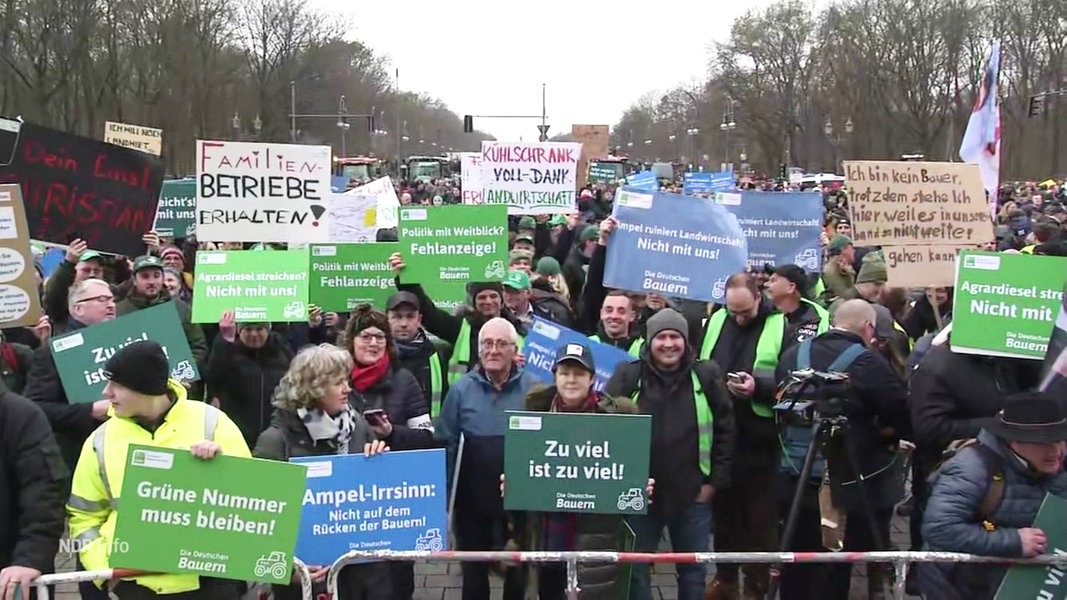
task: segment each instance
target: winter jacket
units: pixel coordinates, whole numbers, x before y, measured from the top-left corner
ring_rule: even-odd
[[[392,431],[386,441],[392,450],[408,450],[428,448],[435,446],[429,408],[418,382],[412,373],[394,365],[384,376],[362,393],[354,389],[349,393],[349,404],[361,414],[368,409],[383,409],[392,425]]]
[[[534,288],[531,293],[530,302],[533,314],[567,328],[574,328],[574,315],[567,301],[557,294]]]
[[[66,487],[69,474],[45,415],[34,403],[12,392],[0,384],[0,566],[16,565],[33,568],[45,574],[54,573],[54,562],[64,530]]]
[[[694,361],[690,349],[685,354],[682,368],[672,372],[664,372],[652,365],[649,348],[646,344],[640,360],[620,364],[605,385],[604,392],[607,396],[632,398],[639,392],[637,403],[640,413],[651,415],[650,477],[657,481],[650,512],[665,515],[679,514],[693,504],[703,484],[710,483],[716,489],[726,488],[729,484],[737,434],[733,405],[722,382],[723,376],[719,367],[713,361]],[[708,477],[700,470],[699,431],[694,401],[693,372],[701,385],[712,413],[711,473]]]
[[[577,515],[577,530],[574,551],[624,551],[620,543],[622,539],[623,519],[622,515],[581,513]],[[619,563],[580,563],[578,567],[578,579],[582,600],[614,600],[620,597],[624,584],[629,582],[620,579],[621,570]],[[542,513],[526,513],[525,526],[518,534],[515,544],[524,551],[541,551],[546,515]],[[555,387],[541,384],[531,389],[526,398],[524,410],[536,412],[549,412],[557,392]],[[635,404],[628,398],[614,398],[598,393],[598,402],[594,412],[602,414],[634,414],[638,412]],[[528,592],[536,588],[536,566],[527,578]]]
[[[590,258],[585,255],[579,246],[574,246],[562,265],[562,274],[566,283],[571,296],[572,308],[577,311],[578,300],[582,297],[583,290],[590,264]]]
[[[191,322],[191,309],[189,305],[179,300],[172,299],[169,294],[164,291],[153,298],[147,298],[139,294],[132,288],[129,294],[116,305],[115,312],[117,318],[138,310],[155,306],[167,302],[174,302],[191,352],[197,364],[198,372],[205,373],[209,349],[203,332],[200,326]],[[192,399],[202,397],[202,390],[196,389],[200,386],[194,386],[189,395]]]
[[[34,355],[34,350],[23,344],[7,341],[0,334],[0,379],[8,389],[17,394],[23,394],[28,380],[28,375]]]
[[[394,340],[397,350],[397,359],[399,367],[405,369],[414,375],[430,410],[431,417],[435,417],[440,411],[440,405],[447,393],[448,387],[447,369],[450,353],[446,344],[439,345],[434,343],[424,330],[420,330],[415,339],[407,343]],[[437,360],[440,372],[440,378],[437,384],[437,389],[440,395],[434,403],[431,360]]]
[[[992,515],[984,516],[996,526],[991,532],[979,520],[978,509],[986,496],[992,477],[977,450],[970,448],[964,449],[945,463],[933,478],[932,489],[925,511],[922,528],[925,551],[954,552],[1011,558],[1022,558],[1022,548],[1018,529],[1032,526],[1046,493],[1067,498],[1067,473],[1062,471],[1056,476],[1043,475],[1031,470],[1003,441],[983,429],[978,435],[979,442],[1000,456],[1005,482],[1003,499]],[[924,597],[941,600],[984,600],[993,598],[1007,568],[990,564],[916,563],[917,574]]]
[[[232,344],[219,336],[215,337],[207,363],[205,378],[210,394],[219,399],[220,406],[237,424],[249,446],[253,445],[261,432],[265,430],[270,422],[273,409],[271,405],[276,387],[287,371],[293,355],[286,342],[278,333],[271,331],[265,344],[262,348],[247,348],[238,337]]]
[[[260,434],[252,452],[253,457],[271,460],[288,461],[294,457],[319,456],[332,456],[339,452],[335,442],[328,440],[313,441],[298,413],[289,409],[275,408],[268,428]],[[379,562],[346,566],[340,573],[338,585],[341,597],[360,598],[367,600],[392,600],[392,580],[389,562]],[[349,443],[349,454],[361,453],[365,443],[373,441],[375,436],[363,419],[353,419],[354,428]],[[284,586],[272,586],[276,600],[298,600],[301,596],[300,583]],[[314,594],[325,594],[325,581],[314,584]]]

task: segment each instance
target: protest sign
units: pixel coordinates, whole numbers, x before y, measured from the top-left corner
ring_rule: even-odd
[[[588,171],[588,184],[604,183],[608,183],[612,184],[616,183],[616,174],[615,163],[604,163],[591,161]]]
[[[419,283],[438,307],[451,309],[465,301],[467,283],[502,281],[507,273],[507,208],[502,205],[485,204],[410,208],[401,208],[398,231],[399,247],[406,265],[400,276],[403,283]]]
[[[736,216],[747,239],[749,265],[758,269],[769,263],[773,265],[796,264],[809,272],[821,272],[821,245],[823,204],[821,195],[807,192],[752,192],[747,191],[735,194],[718,192],[714,196],[714,201]]]
[[[953,352],[1036,359],[1044,359],[1055,317],[1061,306],[1064,278],[1067,271],[1067,258],[964,250],[960,254],[956,276],[950,341]]]
[[[656,192],[659,188],[659,184],[655,173],[651,171],[643,171],[631,175],[626,178],[626,187],[641,192]]]
[[[587,178],[590,168],[591,161],[609,156],[610,125],[576,124],[572,124],[571,135],[574,141],[582,146],[577,167],[578,188],[586,186],[588,182]]]
[[[565,213],[573,211],[575,206],[576,176],[577,164],[581,150],[580,144],[567,142],[514,143],[482,141],[482,182],[485,193],[485,203],[507,205],[511,214],[532,214]]]
[[[1067,393],[1067,281],[1064,282],[1063,297],[1057,310],[1057,315],[1054,326],[1049,339],[1048,347],[1042,364],[1040,390],[1056,397],[1065,397]]]
[[[189,179],[164,181],[158,206],[153,229],[161,236],[169,236],[173,238],[184,238],[195,233],[196,179]]]
[[[197,253],[192,308],[192,322],[197,323],[217,323],[225,311],[234,311],[236,322],[305,322],[308,318],[309,279],[308,274],[308,252],[302,249],[283,251],[201,251]]]
[[[552,366],[558,349],[568,344],[583,344],[590,349],[596,371],[594,385],[595,389],[601,391],[619,363],[634,360],[628,353],[618,348],[592,340],[580,333],[535,316],[525,339],[522,351],[525,357],[524,369],[542,381],[553,382]]]
[[[505,435],[504,471],[505,475],[504,509],[556,512],[646,514],[648,502],[645,491],[648,481],[651,416],[635,415],[507,411],[508,425]]]
[[[394,271],[389,267],[388,258],[399,249],[397,243],[365,243],[361,244],[315,245],[310,246],[309,287],[309,302],[327,312],[347,312],[362,304],[369,304],[384,310],[386,299],[395,292]]]
[[[1043,566],[1013,565],[1008,571],[1001,583],[994,600],[1015,600],[1019,599],[1062,600],[1067,599],[1067,569],[1056,566]],[[1067,554],[1067,500],[1047,493],[1031,528],[1044,532],[1047,542],[1047,554],[1063,557]]]
[[[161,158],[136,150],[124,148],[93,139],[74,135],[24,122],[20,128],[16,150],[10,166],[0,168],[0,183],[20,183],[31,239],[65,245],[77,238],[83,239],[89,248],[102,252],[133,256],[145,254],[145,246],[141,238],[152,227],[160,194],[164,165]]]
[[[328,242],[330,229],[326,216],[331,190],[331,147],[322,146],[196,140],[197,179],[196,220],[197,237],[200,241],[317,243]]]
[[[162,154],[162,130],[143,126],[106,121],[105,128],[104,141],[108,143],[137,150],[158,156]]]
[[[399,201],[390,177],[383,177],[364,185],[354,188],[342,194],[331,194],[328,211],[329,233],[329,241],[334,243],[351,242],[375,242],[378,229],[394,227],[397,225],[397,212]]]
[[[86,403],[100,400],[107,381],[104,375],[104,367],[108,359],[124,346],[140,341],[153,340],[163,347],[171,367],[171,377],[182,382],[198,381],[200,376],[181,323],[177,308],[173,302],[166,302],[152,307],[138,310],[113,319],[51,338],[52,355],[66,395],[71,403]]]
[[[731,275],[744,270],[748,253],[748,245],[737,218],[720,205],[700,198],[664,192],[646,193],[623,190],[616,195],[613,213],[619,223],[608,244],[604,278],[605,287],[661,294],[665,296],[707,301],[720,301],[724,296],[724,281]]]
[[[196,457],[188,450],[130,444],[121,492],[121,506],[115,527],[115,539],[123,542],[114,546],[109,560],[113,567],[164,573],[192,573],[216,578],[286,584],[290,582],[301,511],[301,500],[305,487],[305,467],[287,462],[233,457],[221,454],[207,461]]]
[[[0,185],[0,328],[35,325],[43,313],[38,292],[28,225],[19,185]]]
[[[707,172],[688,172],[683,175],[683,192],[688,195],[699,194],[708,194],[727,191],[735,188],[734,175],[733,171],[723,171],[715,173]]]
[[[296,556],[308,564],[328,565],[351,550],[442,551],[447,543],[447,495],[445,449],[429,449],[380,454],[369,458],[359,454],[299,457],[291,461],[307,468],[306,488],[302,502],[301,526],[296,548]]]
[[[849,202],[852,213],[853,239],[857,246],[883,246],[890,285],[897,287],[924,286],[950,286],[954,276],[956,252],[962,248],[975,246],[993,240],[993,229],[978,166],[974,164],[900,161],[845,161],[844,165],[847,184],[851,190]]]
[[[460,154],[461,172],[461,191],[463,204],[484,204],[484,188],[482,178],[482,156],[480,152],[466,152]]]

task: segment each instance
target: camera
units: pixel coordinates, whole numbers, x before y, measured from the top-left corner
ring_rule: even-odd
[[[789,381],[783,384],[779,392],[779,402],[773,407],[783,425],[811,427],[816,419],[829,420],[845,418],[851,413],[854,405],[850,377],[845,373],[809,370],[791,372]]]

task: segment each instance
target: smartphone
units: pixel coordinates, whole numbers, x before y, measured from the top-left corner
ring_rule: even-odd
[[[728,373],[727,376],[729,382],[737,384],[741,384],[743,381],[742,377],[737,373]]]
[[[363,416],[368,423],[375,426],[383,423],[387,418],[383,409],[369,409],[363,412]]]

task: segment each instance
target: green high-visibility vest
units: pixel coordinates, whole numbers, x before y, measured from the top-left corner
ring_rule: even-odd
[[[640,353],[644,345],[644,338],[636,338],[631,344],[627,351],[629,355],[635,358],[640,358]],[[599,334],[589,335],[588,339],[601,343],[605,343],[609,345],[613,345],[603,341]]]
[[[825,291],[825,285],[823,281],[821,274],[816,280],[812,291],[811,295],[816,298],[820,298]]]
[[[471,353],[470,342],[471,328],[468,319],[463,319],[458,336],[453,345],[453,352],[449,362],[448,373],[448,380],[450,385],[454,385],[459,379],[471,369]],[[517,348],[521,351],[524,345],[524,337],[520,335],[518,341]]]
[[[785,316],[780,313],[772,313],[766,318],[763,329],[757,343],[755,361],[753,368],[753,376],[773,377],[781,351],[785,330]],[[716,345],[727,317],[727,310],[718,310],[709,318],[707,330],[701,348],[699,358],[704,361],[709,359]],[[750,405],[756,415],[768,418],[773,417],[773,410],[769,407],[751,400]]]
[[[807,304],[813,308],[819,318],[817,333],[820,334],[824,333],[829,330],[831,322],[831,316],[828,310],[817,303],[801,297],[801,302]]]
[[[699,435],[698,436],[699,466],[702,473],[710,478],[711,472],[711,451],[713,436],[713,426],[714,416],[708,404],[706,395],[695,372],[691,370],[691,377],[694,393],[693,395]],[[638,404],[641,387],[641,383],[638,379],[637,388],[631,396],[634,403]]]
[[[430,396],[430,416],[433,418],[440,414],[442,398],[442,389],[443,385],[441,360],[439,354],[436,350],[429,358]]]

